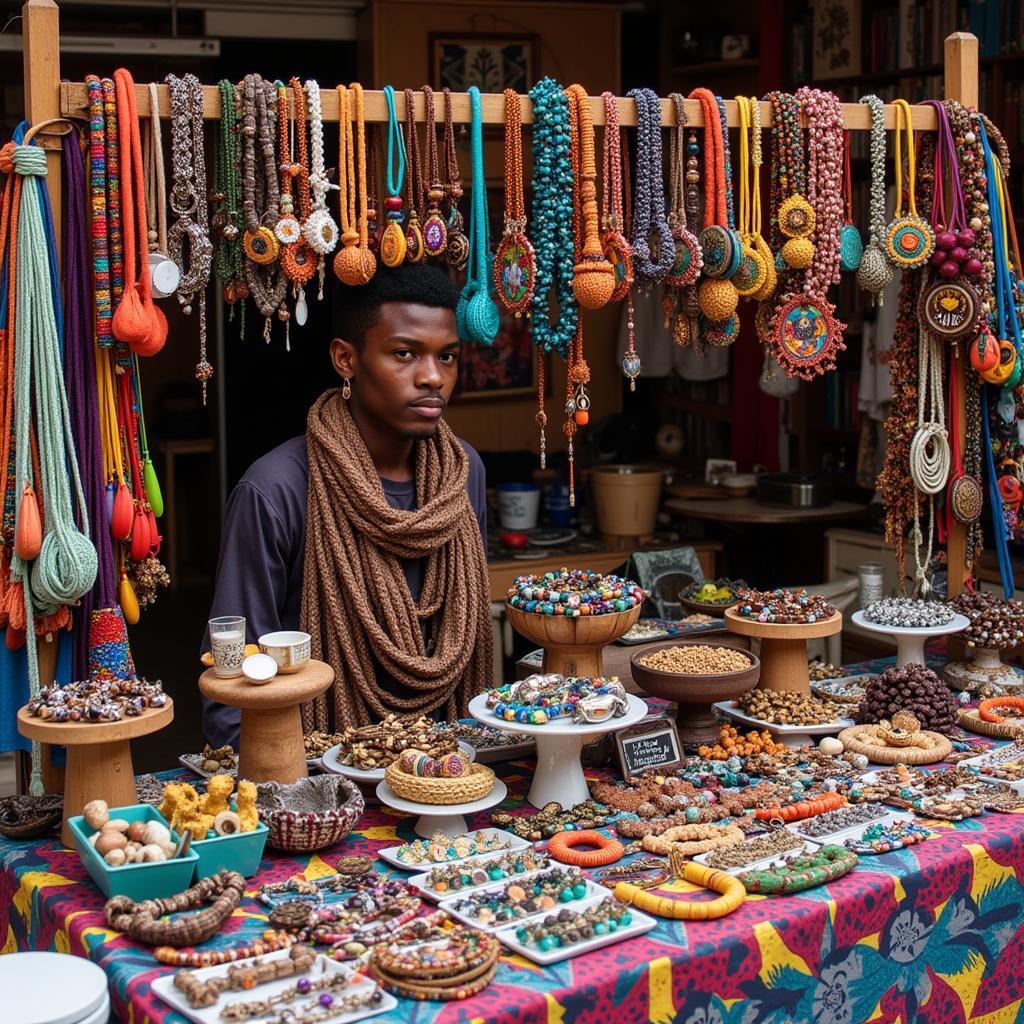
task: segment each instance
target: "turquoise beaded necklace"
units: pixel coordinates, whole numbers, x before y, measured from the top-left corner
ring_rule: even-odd
[[[395,105],[395,94],[393,86],[385,85],[384,92],[388,110],[388,136],[386,174],[386,182],[389,195],[385,202],[386,214],[388,223],[380,240],[380,251],[382,262],[389,268],[397,267],[404,261],[407,249],[406,236],[401,226],[403,205],[401,196],[405,171],[405,153],[401,128],[398,121]],[[397,149],[397,172],[395,166],[395,153]]]
[[[461,340],[491,346],[496,338],[500,325],[500,313],[490,294],[488,269],[489,233],[482,138],[482,107],[478,86],[472,85],[468,89],[471,111],[470,141],[472,168],[472,180],[470,226],[470,256],[466,284],[462,290],[456,310],[457,331]]]
[[[534,123],[532,138],[533,170],[533,213],[536,278],[532,307],[532,330],[535,344],[549,352],[553,351],[564,357],[575,335],[579,312],[573,289],[573,177],[570,159],[570,140],[568,100],[561,86],[549,76],[534,85],[529,94],[533,105]],[[559,319],[553,326],[550,320],[550,300],[553,287],[558,301]]]

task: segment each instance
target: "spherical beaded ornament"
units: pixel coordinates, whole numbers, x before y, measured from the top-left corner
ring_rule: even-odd
[[[782,256],[787,267],[798,270],[802,270],[810,267],[814,257],[814,245],[808,238],[801,237],[799,238],[791,238],[782,246]]]
[[[778,214],[779,228],[781,232],[789,238],[809,238],[814,232],[816,221],[815,211],[806,198],[798,194],[790,195],[781,205]]]
[[[737,289],[731,280],[719,278],[709,278],[701,283],[698,289],[698,298],[702,312],[710,321],[727,320],[737,310],[739,294]]]

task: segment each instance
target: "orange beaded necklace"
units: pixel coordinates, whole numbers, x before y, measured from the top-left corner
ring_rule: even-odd
[[[369,282],[376,272],[376,259],[368,244],[368,201],[367,180],[368,176],[363,91],[360,83],[353,83],[348,89],[340,84],[337,88],[339,99],[339,155],[338,160],[339,206],[342,248],[336,253],[333,263],[334,274],[344,283],[351,286],[360,286]],[[354,136],[352,120],[353,106],[356,123]],[[358,162],[358,186],[355,173]]]
[[[296,296],[295,321],[301,326],[305,324],[308,313],[302,287],[311,279],[316,270],[317,257],[302,236],[302,226],[309,215],[311,207],[310,199],[306,96],[300,80],[294,76],[290,82],[294,100],[295,128],[299,160],[294,162],[289,130],[290,126],[287,90],[280,83],[278,89],[278,111],[281,195],[280,206],[281,216],[275,227],[275,233],[281,243],[280,260],[282,268],[293,285],[293,291]],[[298,206],[298,220],[293,214],[292,180],[297,178]]]

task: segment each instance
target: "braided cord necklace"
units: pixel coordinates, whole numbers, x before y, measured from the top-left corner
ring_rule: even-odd
[[[401,226],[403,205],[401,195],[405,171],[405,155],[401,128],[398,122],[395,106],[394,87],[385,84],[384,91],[388,112],[386,179],[388,197],[385,201],[386,216],[388,222],[380,241],[380,256],[386,267],[393,268],[398,266],[405,260],[407,245],[406,236]]]
[[[893,279],[895,268],[888,258],[883,247],[883,240],[885,233],[885,170],[886,134],[883,103],[876,95],[861,97],[860,102],[868,105],[871,119],[870,138],[870,164],[871,168],[869,236],[868,244],[863,251],[857,271],[857,280],[860,287],[869,293],[878,305],[882,304],[884,292]]]
[[[534,343],[546,351],[565,356],[576,331],[578,307],[572,288],[572,272],[566,254],[572,251],[572,204],[573,182],[570,155],[569,109],[567,97],[557,82],[545,77],[529,91],[535,117],[532,138],[533,170],[533,240],[536,262],[536,281],[532,304],[532,327]],[[550,311],[551,290],[555,292],[559,310],[559,320],[552,326]]]
[[[311,210],[303,225],[303,235],[310,247],[320,258],[318,264],[319,284],[318,299],[323,300],[325,256],[336,248],[339,234],[337,226],[326,205],[326,196],[331,187],[325,171],[322,106],[319,86],[315,79],[308,79],[305,84],[310,136],[310,161],[309,184],[311,195]]]
[[[99,348],[110,348],[114,342],[111,330],[112,304],[107,208],[107,183],[106,142],[102,83],[96,75],[90,75],[86,78],[90,115],[89,136],[91,227],[91,245],[94,301],[94,320],[96,341]]]
[[[770,247],[762,234],[761,171],[763,163],[761,107],[756,97],[749,98],[752,131],[751,154],[753,175],[752,182],[753,197],[752,204],[751,235],[751,245],[762,257],[765,274],[764,280],[760,288],[753,293],[753,298],[759,302],[770,298],[775,292],[778,282],[775,260]]]
[[[444,197],[444,190],[441,180],[438,152],[434,93],[430,86],[424,85],[421,90],[424,99],[426,123],[427,156],[426,179],[427,191],[426,200],[427,204],[426,217],[423,227],[423,239],[426,256],[433,258],[439,258],[446,255],[447,245],[447,226],[441,212],[441,202]]]
[[[309,318],[304,286],[322,264],[304,236],[303,229],[312,212],[308,145],[307,140],[307,108],[306,93],[299,79],[293,76],[290,83],[294,104],[294,121],[288,118],[288,91],[278,82],[279,153],[281,177],[281,216],[275,227],[275,233],[281,245],[279,258],[281,270],[291,283],[295,301],[295,321],[303,327]],[[298,220],[294,215],[291,183],[297,181],[298,203]],[[293,127],[297,143],[298,161],[293,161],[294,149],[290,137],[289,127]],[[284,318],[285,326],[286,350],[290,350],[290,318]],[[287,312],[283,307],[279,315]]]
[[[636,101],[638,122],[634,188],[633,219],[631,241],[635,279],[639,284],[648,287],[661,281],[670,270],[675,259],[675,248],[665,212],[664,185],[663,179],[660,101],[651,89],[634,89],[627,94]]]
[[[241,238],[242,210],[239,139],[240,123],[237,92],[234,84],[223,78],[219,83],[221,103],[221,114],[215,143],[214,204],[219,207],[214,214],[211,223],[212,233],[217,239],[214,264],[224,297],[230,308],[229,319],[234,319],[236,305],[239,311],[240,335],[244,337],[245,299],[248,295],[248,287],[245,282],[244,263],[245,256]]]
[[[935,247],[935,236],[927,222],[918,215],[915,196],[916,162],[915,149],[910,107],[906,100],[898,99],[893,101],[895,120],[895,168],[897,197],[894,218],[885,229],[884,238],[885,251],[890,261],[903,268],[918,268],[927,262]],[[901,137],[905,138],[907,153],[907,214],[903,212],[904,197]]]
[[[359,83],[353,83],[347,91],[344,86],[338,86],[340,108],[338,177],[341,200],[340,213],[343,228],[342,247],[336,254],[333,265],[335,273],[341,281],[351,286],[360,286],[368,283],[376,271],[376,259],[369,247],[369,209],[367,152],[363,89]],[[353,109],[355,116],[355,129],[352,122]],[[355,169],[358,163],[358,177]]]
[[[753,227],[756,209],[758,238],[760,229],[759,186],[760,147],[759,132],[760,125],[754,126],[755,111],[760,112],[757,100],[737,95],[736,102],[740,117],[739,148],[740,181],[738,211],[738,236],[741,254],[740,263],[731,281],[741,297],[752,297],[763,291],[768,270],[768,262],[763,251],[756,246]]]
[[[455,142],[452,112],[452,99],[450,89],[446,86],[443,91],[445,100],[444,113],[444,151],[446,184],[444,188],[447,205],[447,258],[450,267],[459,272],[466,267],[469,257],[469,242],[464,232],[464,220],[458,205],[463,195],[462,185]]]
[[[536,274],[534,250],[526,234],[526,217],[523,190],[521,106],[519,94],[514,89],[506,89],[504,93],[505,103],[505,137],[504,141],[505,187],[504,234],[493,260],[493,279],[498,300],[504,310],[518,318],[524,313],[529,314]]]
[[[116,308],[124,289],[124,255],[121,213],[120,158],[117,125],[117,109],[115,85],[112,79],[104,78],[101,83],[104,115],[106,171],[108,244],[112,308]]]
[[[406,180],[409,215],[406,230],[406,239],[407,243],[405,261],[411,263],[421,263],[425,256],[424,244],[418,211],[423,205],[423,194],[421,177],[419,141],[414,108],[414,94],[412,88],[406,88],[404,92],[405,102],[405,147],[409,162],[409,172]]]

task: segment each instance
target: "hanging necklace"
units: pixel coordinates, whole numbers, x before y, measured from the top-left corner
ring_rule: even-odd
[[[106,139],[102,84],[98,76],[90,75],[86,77],[90,117],[89,140],[89,180],[91,211],[91,245],[94,311],[94,326],[97,346],[108,349],[114,343],[110,325],[112,313],[110,256],[107,211],[107,180]]]
[[[424,259],[425,253],[423,238],[419,222],[418,210],[422,207],[423,193],[421,179],[419,142],[415,119],[413,90],[407,87],[404,91],[405,103],[405,147],[409,162],[409,171],[406,182],[409,212],[406,234],[407,243],[405,261],[411,263],[419,263]]]
[[[174,294],[180,280],[180,272],[176,263],[167,256],[167,197],[161,123],[156,82],[148,85],[150,100],[150,115],[146,137],[146,148],[145,161],[148,259],[153,293],[157,298],[165,298]]]
[[[445,193],[448,207],[447,224],[447,257],[450,268],[460,272],[466,267],[469,257],[469,242],[464,231],[464,221],[458,205],[463,193],[454,135],[451,91],[445,86],[444,139],[445,173],[446,178]]]
[[[827,289],[839,279],[839,232],[842,216],[840,175],[842,163],[842,108],[834,94],[804,87],[797,95],[807,115],[809,164],[806,180],[808,190],[806,202],[814,224],[816,244],[811,245],[811,259],[805,269],[800,289],[783,293],[776,309],[769,336],[774,356],[787,374],[809,380],[834,368],[837,353],[845,348],[842,336],[845,325],[834,317],[834,307],[826,298]],[[786,200],[779,209],[780,231],[792,230],[794,219],[806,220],[802,202],[794,202],[786,212]]]
[[[380,211],[377,192],[377,165],[381,142],[381,125],[374,123],[367,128],[366,154],[367,158],[367,200],[368,246],[374,257],[379,257],[381,229],[380,222]]]
[[[675,246],[665,213],[664,184],[663,177],[660,100],[651,89],[634,89],[627,94],[637,105],[637,139],[631,244],[635,279],[641,286],[648,287],[661,281],[671,269],[675,259]]]
[[[772,112],[773,163],[774,184],[777,188],[772,197],[772,215],[773,251],[781,253],[784,267],[795,269],[805,269],[810,265],[814,252],[811,236],[815,228],[815,211],[806,198],[806,173],[800,116],[800,102],[794,95],[777,92],[769,93]]]
[[[263,336],[266,343],[270,341],[271,318],[276,311],[282,319],[288,316],[283,303],[288,281],[276,263],[280,245],[273,229],[278,219],[278,181],[274,155],[272,121],[270,108],[274,92],[273,86],[257,75],[247,75],[243,82],[243,167],[242,190],[246,230],[242,240],[246,256],[245,275],[249,293],[265,321]],[[258,138],[262,160],[255,159]],[[262,213],[258,213],[257,204],[263,207]]]
[[[536,277],[532,303],[532,328],[534,343],[545,351],[565,356],[576,330],[578,307],[572,288],[572,273],[568,255],[572,250],[572,169],[570,161],[569,105],[564,91],[552,78],[544,78],[529,91],[534,113],[532,139],[533,165],[533,243],[535,251]],[[551,290],[555,290],[560,319],[552,326],[550,314]]]
[[[212,233],[216,236],[215,267],[225,300],[230,306],[230,318],[234,319],[235,307],[239,303],[241,332],[244,336],[244,299],[249,295],[244,276],[244,252],[240,235],[242,214],[239,143],[239,118],[236,88],[229,80],[220,80],[219,85],[221,101],[221,116],[215,146],[215,162],[213,203],[218,207],[211,221]]]
[[[388,109],[388,136],[386,174],[388,197],[385,202],[386,214],[388,222],[380,241],[381,258],[386,267],[393,268],[398,266],[405,260],[407,245],[406,235],[401,226],[403,205],[401,195],[405,171],[405,155],[401,131],[396,114],[393,86],[385,85],[384,91]]]
[[[898,266],[905,268],[914,268],[922,266],[926,263],[934,250],[935,238],[929,225],[917,212],[915,190],[916,166],[914,135],[909,104],[904,99],[898,99],[893,102],[895,121],[895,160],[897,199],[894,218],[885,229],[885,250],[889,259]],[[901,134],[905,136],[908,162],[907,167],[907,195],[908,209],[907,216],[903,215],[903,204]],[[901,118],[904,124],[901,133]]]
[[[604,256],[600,238],[597,202],[594,132],[588,96],[582,86],[575,84],[566,89],[571,109],[575,107],[575,121],[577,128],[576,159],[574,163],[574,222],[580,242],[573,273],[573,292],[579,304],[585,308],[596,309],[605,305],[611,299],[616,283],[614,268]]]
[[[761,287],[753,293],[753,298],[759,301],[767,299],[775,292],[778,281],[774,258],[771,250],[762,233],[762,215],[760,178],[763,161],[761,109],[756,96],[749,99],[752,130],[751,153],[753,176],[752,183],[751,242],[754,249],[761,255],[765,273]]]
[[[311,210],[303,225],[303,235],[310,247],[319,257],[318,267],[319,285],[318,300],[323,298],[325,256],[336,249],[338,238],[338,228],[326,206],[326,196],[331,187],[326,174],[324,159],[323,123],[320,90],[316,80],[310,79],[305,82],[310,136],[310,158],[309,187],[311,195]]]
[[[601,240],[605,257],[615,270],[616,284],[611,297],[611,301],[621,301],[629,294],[633,281],[632,251],[624,234],[625,226],[623,207],[623,170],[621,137],[622,133],[619,126],[617,101],[611,92],[606,91],[602,93],[605,115],[605,128],[603,138],[602,210]]]
[[[488,267],[489,247],[489,232],[484,165],[482,130],[482,107],[479,89],[474,85],[468,89],[471,109],[471,128],[470,132],[472,175],[469,272],[456,309],[456,322],[460,338],[483,345],[492,345],[500,328],[500,312],[490,295]]]
[[[207,383],[214,373],[207,358],[206,341],[206,290],[212,267],[212,244],[209,237],[206,175],[203,144],[203,88],[193,74],[182,78],[172,75],[166,76],[171,95],[172,183],[169,205],[178,218],[168,233],[169,255],[181,267],[184,239],[188,237],[190,266],[183,268],[177,294],[183,313],[190,314],[192,301],[198,294],[200,358],[195,370],[196,379],[200,382],[204,406],[207,398]]]
[[[703,264],[702,253],[697,236],[689,229],[685,207],[684,168],[686,160],[685,149],[685,135],[686,117],[684,97],[679,93],[673,93],[669,97],[674,106],[676,118],[670,136],[670,209],[668,220],[675,246],[675,256],[673,264],[665,278],[666,287],[673,289],[680,289],[694,284],[700,274]]]
[[[423,226],[423,242],[427,257],[437,258],[445,256],[447,248],[447,227],[441,213],[440,203],[444,197],[444,190],[441,181],[438,157],[434,93],[429,85],[422,86],[426,117],[427,145],[427,165],[426,169],[427,201],[426,219]],[[520,181],[521,179],[521,157],[520,159]]]
[[[106,196],[112,309],[116,309],[122,295],[124,286],[124,252],[121,211],[120,166],[120,149],[118,139],[116,94],[113,79],[105,78],[101,81],[105,130]],[[113,345],[112,334],[109,345]]]
[[[523,193],[522,158],[521,102],[518,92],[507,88],[504,92],[505,104],[505,216],[504,235],[493,260],[493,278],[498,300],[505,311],[518,317],[529,312],[536,273],[534,250],[526,234],[526,217]]]
[[[335,255],[333,266],[336,276],[344,283],[351,286],[360,286],[368,283],[376,271],[376,260],[369,248],[369,226],[367,181],[368,175],[364,101],[362,85],[353,82],[348,90],[342,85],[337,86],[340,112],[338,173],[340,202],[339,211],[342,228],[341,240],[342,246]],[[352,121],[353,105],[356,121],[354,133]],[[358,163],[358,179],[355,171]]]
[[[886,255],[883,245],[885,233],[885,202],[886,196],[885,171],[886,134],[883,102],[876,96],[870,95],[862,98],[860,102],[868,105],[871,117],[870,140],[870,158],[871,168],[869,241],[862,254],[857,271],[857,284],[871,295],[873,301],[882,304],[884,292],[893,279],[895,268]]]
[[[858,269],[863,252],[863,243],[859,230],[853,222],[852,180],[851,167],[850,138],[849,131],[844,131],[844,165],[843,188],[845,219],[840,235],[840,269],[845,272],[854,272]]]
[[[753,109],[758,107],[757,101],[737,95],[736,102],[740,117],[739,150],[740,180],[738,226],[742,252],[739,266],[731,281],[741,297],[754,297],[763,290],[768,270],[768,261],[755,244],[753,229],[755,203],[759,202],[758,192],[758,177],[755,172],[753,184],[751,180],[751,138],[757,139],[759,152],[759,132],[755,132],[753,126]]]

